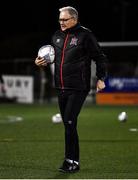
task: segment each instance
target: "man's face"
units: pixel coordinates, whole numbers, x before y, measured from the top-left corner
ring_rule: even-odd
[[[60,26],[62,31],[66,31],[65,30],[70,28],[76,25],[77,24],[77,20],[68,13],[68,11],[62,11],[61,13],[60,11],[59,20]]]

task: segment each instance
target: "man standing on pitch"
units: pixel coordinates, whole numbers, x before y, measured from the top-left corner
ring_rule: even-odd
[[[88,29],[80,25],[78,18],[78,13],[76,9],[72,7],[68,6],[59,9],[60,13],[59,16],[60,30],[56,31],[52,38],[52,44],[55,49],[55,86],[57,90],[58,96],[58,102],[64,125],[65,129],[65,158],[62,165],[59,170],[63,172],[77,172],[80,168],[79,144],[79,140],[77,130],[77,119],[80,112],[82,106],[87,96],[90,89],[91,65],[91,61],[94,60],[96,64],[97,88],[97,92],[105,88],[105,84],[104,82],[107,73],[106,66],[107,59],[101,50],[99,45],[95,37],[92,32]],[[47,62],[43,58],[37,57],[34,63],[39,66],[46,66]]]

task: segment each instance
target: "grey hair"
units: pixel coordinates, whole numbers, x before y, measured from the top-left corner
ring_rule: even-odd
[[[76,19],[78,19],[78,12],[75,8],[70,6],[67,6],[59,9],[60,12],[64,11],[68,11],[70,15]]]

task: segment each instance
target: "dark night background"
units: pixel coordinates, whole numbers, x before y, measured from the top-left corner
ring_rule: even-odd
[[[6,58],[35,57],[37,53],[38,48],[42,45],[49,43],[53,32],[59,28],[58,23],[59,8],[68,5],[73,6],[78,9],[81,24],[91,29],[97,38],[99,42],[106,41],[138,41],[138,28],[137,24],[138,10],[138,1],[136,0],[88,0],[69,0],[65,1],[61,0],[47,0],[43,1],[39,0],[31,1],[18,1],[17,2],[11,1],[4,1],[1,7],[0,16],[1,20],[0,45],[0,59]]]

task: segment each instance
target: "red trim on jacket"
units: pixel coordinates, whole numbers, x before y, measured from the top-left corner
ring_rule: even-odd
[[[65,49],[67,45],[67,41],[69,36],[69,32],[66,36],[64,43],[64,44],[62,52],[61,62],[60,67],[60,76],[61,84],[61,88],[64,89],[64,85],[63,76],[63,69],[62,69],[64,61],[65,53]]]

